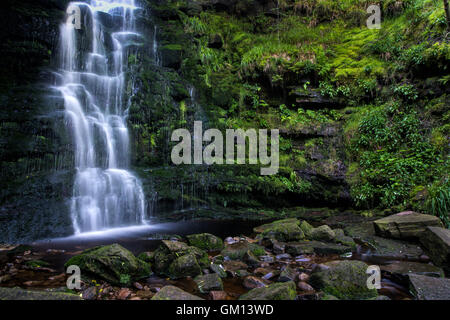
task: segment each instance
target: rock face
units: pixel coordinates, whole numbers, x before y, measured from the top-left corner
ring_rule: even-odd
[[[266,287],[256,288],[241,296],[238,300],[295,300],[296,296],[296,286],[294,282],[290,281],[291,282],[279,283],[273,284]]]
[[[112,284],[123,285],[130,285],[132,281],[141,279],[147,277],[151,274],[150,265],[143,261],[138,259],[128,250],[117,244],[107,246],[99,247],[86,250],[81,254],[72,258],[65,264],[66,268],[71,265],[76,265],[80,267],[82,276],[102,279]]]
[[[305,238],[304,233],[300,227],[300,221],[296,219],[286,219],[273,222],[274,223],[264,225],[254,228],[255,233],[259,233],[258,238],[266,238],[275,239],[282,242],[295,241],[300,240]]]
[[[165,286],[151,299],[154,300],[176,300],[205,300],[201,298],[188,293],[176,287],[172,286]]]
[[[218,274],[214,273],[210,274],[209,274],[196,277],[194,280],[196,282],[199,289],[201,293],[208,293],[211,291],[223,291],[223,284],[221,279]]]
[[[23,290],[19,288],[0,288],[0,300],[82,300],[79,295],[71,294],[63,292],[38,291]]]
[[[421,275],[411,274],[409,278],[410,289],[418,300],[450,300],[450,279],[438,278],[430,277]]]
[[[183,242],[163,240],[161,245],[154,253],[152,259],[153,267],[155,272],[160,275],[164,275],[174,279],[181,278],[188,276],[196,276],[201,274],[201,270],[209,267],[209,262],[208,255],[202,250],[196,247],[192,247]]]
[[[204,234],[198,234],[186,236],[190,245],[207,251],[221,251],[224,247],[223,240],[211,234],[207,233],[202,233]]]
[[[433,262],[437,265],[443,267],[446,271],[450,273],[450,230],[442,228],[432,227],[428,227],[422,235],[420,240]]]
[[[324,293],[335,296],[339,299],[352,300],[357,300],[374,298],[378,296],[376,288],[372,290],[367,288],[367,282],[368,276],[366,273],[368,266],[364,263],[360,261],[338,261],[325,264],[330,268],[311,274],[310,283],[314,288],[322,290]]]
[[[435,227],[442,227],[442,224],[439,218],[434,216],[422,214],[409,211],[411,212],[404,212],[381,219],[374,222],[375,231],[378,235],[389,238],[400,239],[419,239],[428,226]]]

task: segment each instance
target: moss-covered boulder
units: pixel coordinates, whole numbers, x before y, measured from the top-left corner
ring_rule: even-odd
[[[189,253],[189,254],[184,255],[177,258],[170,264],[168,272],[169,276],[173,279],[177,279],[187,277],[194,277],[201,274],[202,270],[194,254]]]
[[[359,300],[375,298],[378,294],[376,289],[368,289],[367,284],[368,275],[366,272],[368,267],[364,262],[358,261],[337,261],[325,264],[329,268],[312,274],[309,281],[312,286],[323,291],[326,294],[333,295],[339,299],[350,300]]]
[[[167,276],[176,279],[188,276],[198,276],[203,268],[208,268],[210,264],[209,258],[206,252],[196,247],[189,246],[185,243],[176,241],[163,240],[162,243],[154,253],[151,261],[154,270],[157,274]]]
[[[256,288],[241,296],[239,300],[296,300],[296,284],[292,281],[288,282],[280,283],[273,284],[266,287]]]
[[[73,257],[65,263],[65,267],[75,265],[80,268],[82,277],[90,279],[102,279],[112,284],[121,285],[129,285],[134,281],[150,276],[151,270],[149,264],[137,258],[128,250],[117,244],[112,245],[97,247],[89,249],[78,255]]]
[[[205,300],[201,298],[184,291],[174,286],[165,286],[154,296],[153,296],[152,300],[172,300],[176,301],[181,300]]]
[[[286,252],[292,255],[292,256],[296,256],[304,254],[312,254],[312,253],[329,255],[330,254],[337,254],[341,255],[352,251],[351,247],[333,243],[328,243],[317,241],[301,241],[299,242],[293,242],[286,244]]]
[[[190,245],[207,251],[221,251],[224,247],[223,241],[220,238],[208,233],[204,233],[202,234],[196,234],[187,236],[188,241]]]
[[[341,229],[337,229],[333,230],[335,232],[335,236],[334,240],[336,243],[344,245],[353,248],[351,249],[356,249],[357,246],[354,240],[350,237],[345,235],[344,231]]]
[[[19,288],[0,288],[0,300],[34,300],[38,301],[45,300],[82,300],[82,298],[78,295],[70,293],[57,291],[36,291],[26,290]]]
[[[254,232],[259,233],[258,238],[261,239],[265,238],[274,239],[284,242],[301,240],[305,238],[305,234],[300,227],[300,221],[297,219],[285,219],[283,220],[275,221],[275,222],[254,228]]]
[[[246,256],[247,252],[251,252],[254,256],[258,257],[264,255],[265,251],[263,247],[256,244],[245,241],[240,242],[224,246],[226,247],[222,250],[221,255],[225,257],[229,257],[232,260],[242,260]]]
[[[383,237],[398,239],[417,239],[421,237],[427,227],[443,227],[442,223],[438,217],[409,211],[410,212],[404,212],[374,221],[374,227],[377,234]]]
[[[223,285],[222,281],[220,277],[217,273],[212,273],[210,274],[197,276],[194,280],[196,283],[198,288],[201,293],[208,293],[211,291],[223,291]]]
[[[300,224],[300,229],[302,230],[306,237],[309,237],[310,233],[314,228],[312,225],[307,222],[308,221],[303,220]]]
[[[335,237],[335,233],[329,226],[325,225],[318,227],[311,230],[310,230],[309,234],[309,238],[313,240],[322,241],[333,241]]]

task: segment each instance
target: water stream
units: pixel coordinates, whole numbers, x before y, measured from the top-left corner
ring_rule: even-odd
[[[61,24],[60,55],[60,81],[56,86],[64,98],[66,114],[66,127],[72,133],[74,147],[76,174],[71,203],[71,213],[75,234],[103,230],[116,227],[145,224],[146,214],[146,206],[141,181],[129,170],[130,154],[129,149],[130,139],[126,121],[128,104],[126,94],[125,63],[128,59],[127,46],[140,37],[135,28],[135,12],[137,8],[134,0],[110,0],[100,1],[93,0],[85,2],[73,2],[68,6],[79,6],[81,14],[81,30],[77,30],[71,23]],[[110,21],[108,28],[103,25],[104,21]]]

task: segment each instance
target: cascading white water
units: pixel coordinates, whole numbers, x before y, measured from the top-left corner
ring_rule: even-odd
[[[76,233],[81,233],[123,226],[145,224],[145,200],[142,186],[138,178],[128,171],[129,161],[129,135],[126,123],[127,111],[125,91],[124,61],[128,60],[126,46],[129,41],[140,36],[135,30],[135,0],[93,0],[84,2],[72,2],[69,6],[78,6],[82,14],[82,33],[67,22],[61,25],[60,69],[62,81],[57,88],[61,92],[65,102],[67,125],[72,134],[75,148],[75,164],[77,171],[75,179],[71,209],[73,224]],[[106,18],[114,22],[114,27],[104,28],[100,17]]]

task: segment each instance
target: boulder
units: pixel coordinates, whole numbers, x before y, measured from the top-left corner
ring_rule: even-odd
[[[387,265],[380,266],[380,269],[385,272],[398,276],[406,278],[410,274],[416,274],[434,277],[444,277],[444,273],[442,269],[433,265],[429,264],[415,262],[401,261],[397,261]]]
[[[196,282],[198,288],[201,293],[208,293],[211,291],[223,291],[223,284],[221,279],[218,274],[214,273],[210,274],[198,276],[193,280]]]
[[[344,231],[341,229],[336,229],[335,231],[334,229],[335,235],[334,242],[353,248],[351,249],[356,249],[357,246],[354,240],[350,237],[345,235]]]
[[[350,300],[358,300],[375,298],[378,294],[376,289],[368,289],[367,284],[368,275],[366,273],[368,267],[364,262],[358,261],[336,261],[325,264],[329,268],[312,274],[309,282],[314,288],[322,290],[326,294],[333,295],[339,299]]]
[[[335,237],[335,233],[329,226],[325,225],[324,225],[317,228],[315,228],[309,231],[309,238],[313,240],[322,241],[333,241]]]
[[[433,227],[427,227],[420,240],[430,258],[432,259],[433,263],[444,268],[446,272],[450,273],[450,230],[448,229]]]
[[[410,290],[418,300],[450,300],[450,279],[430,277],[421,275],[413,274],[409,274],[409,280]]]
[[[199,264],[194,254],[187,254],[181,256],[177,258],[170,264],[168,272],[169,276],[173,279],[178,279],[186,277],[194,277],[202,273],[202,269]]]
[[[442,227],[442,223],[439,218],[431,215],[417,213],[410,211],[408,212],[404,212],[381,219],[374,221],[374,227],[377,234],[383,237],[398,239],[419,239],[428,226],[435,227]]]
[[[338,244],[330,243],[326,243],[318,241],[302,241],[300,242],[294,242],[286,244],[286,252],[293,256],[297,256],[306,254],[310,254],[314,253],[319,254],[336,254],[340,255],[345,253],[352,252],[352,248]]]
[[[263,247],[253,243],[250,243],[246,241],[241,241],[236,243],[230,244],[225,246],[224,250],[222,250],[221,255],[225,257],[229,257],[232,260],[242,260],[248,251],[250,251],[254,256],[258,257],[265,254],[265,251]]]
[[[208,233],[204,233],[202,234],[196,234],[187,236],[188,241],[190,245],[207,251],[221,251],[224,247],[223,241],[220,238]]]
[[[259,233],[258,237],[259,239],[268,238],[277,240],[283,242],[302,240],[305,236],[299,225],[300,221],[297,219],[284,219],[286,220],[281,220],[254,228],[254,232]]]
[[[310,236],[310,232],[315,228],[306,221],[302,221],[300,224],[300,229],[302,230],[306,237],[308,237]]]
[[[186,292],[174,286],[165,286],[157,293],[153,296],[152,300],[172,300],[176,301],[181,300],[205,300],[201,298]]]
[[[25,290],[15,287],[17,288],[0,288],[0,300],[42,300],[82,300],[82,298],[78,295],[73,294],[64,292],[52,291],[35,291]]]
[[[239,298],[239,300],[296,300],[296,286],[294,282],[290,281],[291,282],[278,283],[270,285],[265,287],[257,288],[253,289]]]
[[[76,265],[81,269],[82,276],[88,279],[102,279],[112,284],[121,285],[129,285],[136,280],[150,276],[151,272],[149,264],[136,258],[130,251],[117,244],[112,245],[97,247],[89,249],[78,255],[73,257],[65,263],[65,267]]]

